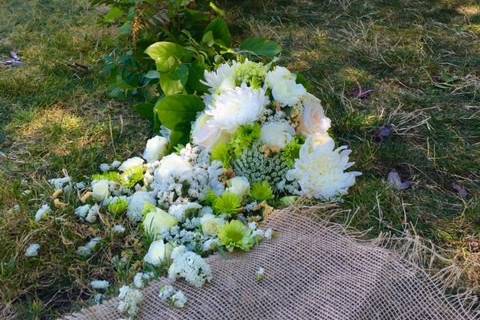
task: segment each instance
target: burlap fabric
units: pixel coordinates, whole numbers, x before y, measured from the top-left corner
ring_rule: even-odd
[[[144,290],[145,299],[138,319],[269,319],[273,320],[292,319],[327,319],[344,320],[401,319],[409,320],[444,319],[474,319],[475,317],[451,302],[433,280],[423,271],[391,251],[368,242],[360,242],[319,221],[296,210],[274,212],[267,225],[277,232],[273,240],[265,242],[247,254],[217,255],[207,259],[213,270],[213,281],[200,289],[194,288],[179,280],[174,286],[184,291],[189,300],[185,309],[176,309],[161,302],[158,296],[159,289],[166,280],[159,280]],[[123,316],[116,311],[116,300],[112,299],[103,305],[96,306],[66,317],[71,320],[90,319],[119,319]],[[256,282],[256,270],[260,267],[265,268],[265,280]]]

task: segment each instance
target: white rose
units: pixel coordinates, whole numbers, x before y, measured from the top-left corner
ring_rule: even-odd
[[[265,84],[272,90],[272,94],[275,100],[284,106],[292,106],[296,104],[300,101],[301,96],[305,95],[306,91],[302,84],[296,84],[296,75],[292,73],[286,68],[277,66],[271,71],[266,74]]]
[[[119,166],[118,170],[123,172],[137,167],[143,165],[144,161],[142,158],[138,157],[134,157],[126,160]]]
[[[207,214],[203,216],[202,216],[200,220],[200,222],[204,235],[211,236],[216,236],[221,226],[225,225],[225,221],[223,218],[216,216],[212,214]]]
[[[149,163],[158,160],[166,153],[169,141],[165,137],[159,136],[155,136],[147,141],[146,147],[143,154],[143,158]]]
[[[320,99],[308,93],[302,97],[303,108],[303,112],[298,129],[300,133],[306,136],[311,135],[321,135],[326,134],[331,125],[331,120],[327,117],[325,115]]]
[[[95,201],[102,201],[106,199],[110,194],[109,185],[109,181],[107,180],[100,180],[96,181],[92,181],[92,189],[93,197]]]
[[[207,149],[207,150],[211,150],[219,141],[224,139],[229,134],[216,125],[212,121],[212,117],[204,113],[202,113],[197,119],[193,125],[192,134],[192,140],[194,144],[201,146]]]
[[[250,186],[249,182],[247,178],[242,176],[238,176],[229,180],[228,185],[229,183],[229,186],[226,191],[229,192],[233,193],[241,197],[244,197],[250,190]]]
[[[147,253],[144,258],[144,261],[154,266],[158,266],[167,259],[169,259],[172,251],[172,247],[170,243],[165,244],[162,240],[159,240],[152,242]]]
[[[295,132],[294,128],[286,121],[277,121],[273,122],[269,122],[264,124],[261,129],[261,135],[260,139],[262,143],[272,148],[277,148],[281,150],[285,148],[288,143],[294,138]]]
[[[166,232],[176,225],[178,222],[175,217],[174,217],[163,210],[157,208],[151,211],[146,214],[143,223],[143,227],[146,234],[151,237],[154,238],[162,235],[162,233]]]

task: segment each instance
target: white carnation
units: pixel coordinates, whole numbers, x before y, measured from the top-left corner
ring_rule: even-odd
[[[265,106],[269,104],[269,99],[265,96],[265,92],[263,89],[255,90],[243,83],[240,87],[223,91],[207,109],[206,114],[211,116],[213,124],[229,132],[235,131],[239,126],[252,123],[258,120],[265,110]]]
[[[229,63],[225,63],[219,66],[216,70],[210,72],[206,70],[204,74],[205,80],[201,82],[209,87],[210,87],[210,93],[215,94],[227,89],[233,89],[235,86],[235,76],[236,70],[239,65],[236,61],[231,64]]]
[[[129,199],[129,203],[127,211],[127,215],[129,219],[133,222],[137,222],[142,220],[142,216],[144,208],[146,204],[155,204],[155,200],[151,193],[143,191],[136,191]]]
[[[264,124],[261,129],[261,142],[267,146],[273,148],[279,149],[281,150],[285,148],[290,141],[294,138],[295,134],[295,130],[288,122],[284,121],[272,121]]]
[[[303,85],[296,83],[296,75],[292,73],[286,68],[278,66],[271,71],[266,74],[265,84],[272,90],[272,94],[275,100],[284,106],[292,106],[298,103],[300,99],[300,97],[307,93]]]
[[[97,180],[92,182],[92,187],[93,199],[96,201],[102,201],[106,199],[110,194],[109,185],[109,181],[107,180]]]
[[[349,160],[349,154],[352,152],[344,146],[336,149],[333,141],[330,137],[325,137],[320,140],[311,136],[307,138],[305,143],[300,150],[300,155],[292,169],[287,174],[297,180],[301,188],[301,195],[307,197],[325,200],[333,199],[338,196],[346,193],[348,189],[355,183],[355,178],[362,173],[354,171],[349,172],[344,171],[353,165]]]
[[[137,167],[143,165],[144,161],[142,158],[138,157],[134,157],[124,161],[119,167],[118,170],[123,172]]]
[[[143,154],[143,158],[149,163],[153,162],[160,159],[166,152],[167,150],[168,145],[168,141],[169,140],[164,137],[160,136],[155,136],[147,141],[145,149]]]
[[[250,184],[247,178],[242,176],[237,176],[229,180],[228,185],[230,186],[225,191],[233,193],[241,197],[243,197],[249,193],[250,189]]]

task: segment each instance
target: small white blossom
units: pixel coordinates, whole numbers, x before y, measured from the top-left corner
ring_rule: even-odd
[[[49,205],[48,204],[44,204],[43,206],[38,209],[35,215],[35,221],[38,222],[41,220],[52,211]]]
[[[149,163],[153,162],[160,159],[165,153],[166,153],[169,141],[165,137],[159,136],[155,136],[147,141],[147,143],[143,154],[143,158]]]
[[[204,215],[200,218],[200,222],[203,234],[207,236],[213,236],[217,235],[218,232],[221,227],[225,224],[225,220],[223,218],[210,213]]]
[[[116,160],[114,161],[110,164],[110,165],[112,169],[116,169],[121,166],[122,163],[120,161]]]
[[[193,252],[189,251],[183,246],[179,246],[174,249],[171,256],[173,260],[168,272],[169,278],[173,280],[177,278],[183,278],[190,284],[196,287],[202,287],[206,281],[210,281],[212,279],[212,275],[210,267],[201,256]]]
[[[144,261],[154,266],[158,266],[167,259],[168,259],[171,251],[171,246],[170,244],[166,244],[161,240],[157,240],[152,242],[147,253],[144,258]]]
[[[264,124],[261,129],[261,135],[260,139],[262,143],[269,147],[274,148],[281,150],[285,148],[290,141],[294,138],[295,134],[295,130],[288,122],[284,121],[275,121],[273,122],[269,122]]]
[[[138,157],[134,157],[126,160],[119,166],[118,170],[124,172],[130,169],[132,169],[140,166],[143,165],[144,161],[142,158]]]
[[[132,320],[137,314],[144,297],[141,291],[137,289],[132,288],[128,286],[124,286],[120,288],[119,296],[118,297],[120,301],[117,308],[121,313],[126,313]]]
[[[127,215],[129,219],[133,222],[138,222],[142,220],[143,212],[144,208],[146,204],[155,204],[155,200],[153,196],[150,192],[140,191],[136,191],[129,199],[129,203],[127,211]]]
[[[116,224],[118,225],[115,225],[112,229],[113,232],[117,234],[123,234],[125,231],[126,230],[124,226],[120,224]]]
[[[80,246],[77,250],[77,254],[84,257],[89,256],[95,248],[96,248],[97,244],[101,242],[102,238],[98,237],[94,237],[96,238],[92,238],[85,246]]]
[[[111,166],[110,165],[106,163],[101,163],[99,167],[100,171],[105,172],[106,172],[111,170]]]
[[[161,301],[165,302],[170,299],[170,297],[174,295],[176,290],[174,288],[172,285],[165,285],[160,289],[159,293],[159,297]]]
[[[98,204],[94,204],[96,205],[91,206],[85,218],[85,221],[92,223],[96,222],[99,212],[100,208]]]
[[[260,281],[264,280],[265,276],[265,269],[263,267],[259,267],[256,272],[256,280],[258,281]]]
[[[71,181],[71,177],[67,176],[60,178],[56,178],[48,180],[49,183],[56,189],[63,189],[64,185],[70,183]]]
[[[169,214],[173,216],[178,220],[180,221],[184,221],[188,212],[190,211],[197,210],[201,209],[203,207],[199,204],[194,202],[187,202],[187,203],[172,205],[169,209]]]
[[[216,249],[219,245],[219,241],[218,238],[210,238],[202,244],[202,251],[205,252],[211,251]]]
[[[95,201],[99,201],[99,202],[104,200],[110,195],[109,182],[108,180],[97,180],[92,182],[92,188],[93,198]]]
[[[175,294],[171,296],[170,300],[174,307],[179,308],[183,308],[187,302],[187,298],[184,293],[180,290],[178,290]]]
[[[91,206],[88,204],[86,204],[76,208],[75,211],[75,215],[79,217],[80,219],[84,220],[89,212]]]
[[[267,228],[269,229],[265,230],[264,234],[264,238],[268,240],[270,240],[272,238],[272,234],[273,232],[271,228]]]
[[[110,285],[109,281],[105,280],[92,280],[90,284],[93,289],[96,290],[107,290]]]
[[[25,253],[26,258],[27,257],[33,257],[38,255],[38,252],[40,248],[40,245],[36,243],[30,245],[29,246],[26,250]]]

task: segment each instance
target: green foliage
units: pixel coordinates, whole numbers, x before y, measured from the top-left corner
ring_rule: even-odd
[[[231,141],[231,148],[235,157],[239,157],[243,154],[245,150],[250,149],[256,141],[260,138],[261,132],[261,127],[258,123],[254,123],[256,124],[243,125],[238,128],[234,134]]]
[[[265,201],[271,200],[275,197],[274,196],[272,188],[268,182],[264,181],[260,182],[257,182],[252,185],[250,194],[253,199],[260,202]]]
[[[108,211],[113,215],[117,217],[121,215],[127,211],[128,207],[128,203],[127,199],[123,198],[117,198],[117,199],[111,202],[108,206]]]
[[[262,56],[272,58],[281,53],[281,48],[276,42],[256,37],[252,37],[247,39],[241,43],[240,48],[241,50],[253,55],[258,56]]]
[[[303,137],[297,136],[285,147],[285,148],[282,154],[283,159],[286,165],[290,168],[294,166],[295,162],[299,157],[300,150],[305,141]]]
[[[253,247],[255,243],[255,239],[251,235],[249,229],[241,221],[237,220],[233,220],[228,223],[222,226],[218,233],[218,237],[222,245],[228,249],[226,250],[232,251],[235,249],[239,249],[245,251],[249,251]]]
[[[191,124],[194,120],[198,112],[202,111],[204,108],[203,100],[199,97],[194,95],[173,95],[169,96],[166,96],[158,100],[154,108],[154,111],[160,122],[166,127],[171,130],[170,145],[174,146],[181,143],[184,144],[188,142],[191,128]]]
[[[219,197],[214,200],[213,207],[215,214],[224,214],[231,217],[237,215],[241,208],[242,204],[242,199],[237,195],[233,193],[229,192],[225,192]]]

